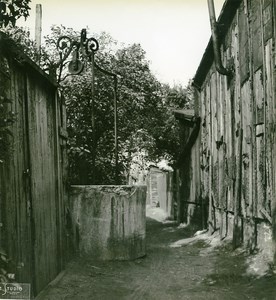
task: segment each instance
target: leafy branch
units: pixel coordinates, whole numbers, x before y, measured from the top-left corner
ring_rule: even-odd
[[[7,92],[9,80],[8,71],[8,64],[5,58],[1,58],[0,65],[1,72],[0,77],[0,85],[2,88],[0,91],[0,163],[3,163],[10,155],[12,147],[10,139],[13,135],[10,128],[16,120],[16,116],[15,112],[8,108],[12,104],[12,100],[8,98],[6,94]]]
[[[0,3],[0,28],[6,27],[9,25],[15,26],[17,19],[18,19],[23,16],[26,19],[29,15],[29,11],[30,9],[29,4],[32,0],[1,0]]]

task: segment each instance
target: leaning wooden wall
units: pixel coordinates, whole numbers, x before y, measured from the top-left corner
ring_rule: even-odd
[[[275,69],[275,1],[269,0],[258,1],[252,0],[243,0],[240,5],[230,25],[223,38],[221,49],[223,64],[233,69],[233,77],[227,77],[218,73],[212,63],[198,94],[202,121],[200,153],[202,198],[209,197],[209,227],[211,231],[220,230],[221,237],[233,235],[235,246],[244,243],[250,247],[260,246],[265,232],[271,233],[272,214],[276,204],[275,177],[276,161],[275,130],[276,126]]]
[[[7,253],[12,262],[10,271],[15,273],[17,282],[30,283],[34,295],[43,289],[62,270],[64,262],[64,246],[65,242],[64,225],[64,205],[66,194],[64,187],[64,163],[66,159],[66,153],[60,144],[64,144],[62,137],[66,138],[62,116],[62,106],[61,99],[58,95],[55,83],[29,59],[8,46],[1,45],[1,60],[6,65],[6,72],[0,75],[6,77],[7,84],[6,91],[7,96],[11,101],[7,108],[16,114],[16,120],[11,129],[12,133],[10,150],[11,154],[0,166],[1,194],[0,204],[1,214],[1,246]]]

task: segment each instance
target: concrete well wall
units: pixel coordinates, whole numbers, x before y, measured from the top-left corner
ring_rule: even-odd
[[[145,208],[146,204],[146,186],[72,186],[70,194],[70,210],[72,222],[74,244],[80,255],[87,255],[94,259],[107,260],[131,260],[145,255],[145,242],[146,220]]]

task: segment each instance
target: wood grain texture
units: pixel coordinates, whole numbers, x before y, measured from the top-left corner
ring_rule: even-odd
[[[62,105],[55,86],[44,76],[30,65],[19,64],[15,56],[1,53],[0,58],[7,57],[9,64],[10,79],[7,93],[13,104],[8,104],[16,115],[16,120],[11,129],[13,134],[11,138],[12,144],[12,156],[0,166],[1,224],[1,246],[6,251],[13,264],[11,271],[16,273],[16,281],[20,282],[31,283],[34,295],[42,290],[49,282],[53,280],[62,269],[64,262],[62,251],[65,247],[64,209],[66,196],[65,185],[65,176],[66,152],[61,146],[63,139],[59,134],[61,127],[66,132],[66,120],[61,121]]]
[[[227,214],[234,217],[234,230],[239,231],[239,239],[251,247],[257,234],[254,230],[254,224],[257,217],[259,221],[271,223],[273,211],[276,206],[276,190],[275,186],[276,178],[275,166],[276,161],[275,140],[276,117],[275,78],[275,5],[272,1],[242,1],[232,21],[221,42],[221,52],[223,65],[233,68],[233,75],[228,78],[214,71],[214,63],[210,68],[199,90],[199,109],[202,122],[200,137],[200,155],[199,160],[201,165],[200,180],[202,196],[209,194],[209,222],[211,230],[220,229],[222,237],[227,236]],[[215,217],[218,212],[220,217]],[[228,234],[232,234],[230,228]],[[250,236],[246,233],[250,231]]]

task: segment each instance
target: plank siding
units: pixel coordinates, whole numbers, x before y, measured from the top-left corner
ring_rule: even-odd
[[[9,67],[9,82],[7,96],[12,100],[12,104],[8,104],[10,109],[16,113],[17,118],[11,129],[13,134],[11,138],[12,144],[12,155],[0,167],[0,176],[1,242],[1,246],[7,253],[12,262],[12,272],[15,272],[17,282],[31,283],[32,292],[34,296],[43,289],[48,283],[54,279],[64,266],[63,250],[65,250],[65,213],[66,191],[65,187],[66,181],[66,150],[64,146],[66,142],[66,124],[64,106],[57,92],[56,85],[24,56],[22,61],[18,61],[12,50],[1,45],[0,59],[7,58]],[[62,128],[63,137],[59,134]]]
[[[31,155],[30,170],[32,178],[32,198],[40,201],[33,201],[33,215],[35,227],[34,231],[35,263],[37,273],[41,274],[41,279],[36,288],[40,291],[48,282],[48,278],[53,278],[57,275],[58,271],[56,263],[51,263],[52,258],[57,256],[57,238],[56,209],[58,212],[56,205],[56,176],[55,171],[56,167],[55,156],[55,152],[54,127],[55,121],[53,112],[55,111],[55,90],[42,83],[38,83],[29,77],[27,80],[27,94],[29,98],[28,104],[29,120],[29,124],[32,124],[30,139],[30,151]]]
[[[276,154],[275,147],[276,135],[275,131],[276,125],[275,56],[275,2],[271,0],[265,1],[244,0],[238,2],[237,8],[230,7],[230,1],[226,1],[224,9],[233,10],[233,17],[223,29],[221,35],[221,52],[223,64],[234,72],[231,77],[227,77],[216,72],[214,63],[210,66],[209,56],[213,60],[212,49],[209,43],[194,80],[198,93],[200,117],[202,121],[199,147],[201,170],[198,184],[201,188],[201,196],[209,195],[209,227],[211,231],[220,229],[221,238],[233,234],[234,242],[237,246],[242,242],[252,249],[258,245],[258,229],[257,222],[271,225],[271,219],[275,227],[276,221],[276,190],[275,186],[276,178]],[[225,22],[226,11],[222,11],[218,21]]]

